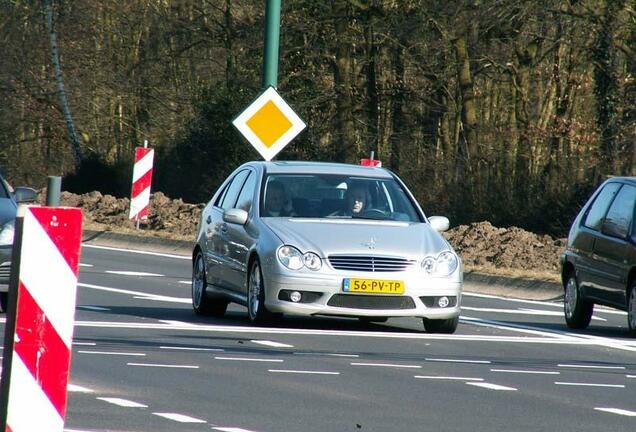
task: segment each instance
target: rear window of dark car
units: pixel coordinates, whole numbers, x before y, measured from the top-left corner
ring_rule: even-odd
[[[8,191],[10,190],[10,186],[8,185],[4,179],[0,178],[0,198],[8,198],[10,197]]]
[[[599,230],[602,224],[603,219],[607,213],[608,208],[614,197],[621,185],[620,183],[608,183],[603,188],[594,201],[594,202],[589,210],[584,223],[588,228]]]

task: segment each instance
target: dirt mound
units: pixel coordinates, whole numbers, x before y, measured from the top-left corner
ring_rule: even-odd
[[[559,271],[559,257],[565,247],[565,239],[554,239],[546,235],[538,235],[516,227],[506,228],[493,227],[488,221],[454,227],[444,234],[462,258],[466,269],[483,271],[491,273],[526,276],[533,273],[538,276],[555,278]],[[172,200],[160,192],[152,193],[148,220],[141,223],[141,229],[157,236],[183,240],[194,240],[195,233],[204,204],[187,204],[180,199]],[[130,199],[126,198],[116,198],[110,195],[103,195],[99,192],[92,192],[81,195],[63,192],[61,196],[61,204],[65,206],[81,207],[84,211],[84,224],[87,229],[102,229],[135,233],[135,222],[128,219]],[[44,196],[40,195],[40,200],[44,201]]]
[[[566,239],[554,239],[547,235],[538,235],[516,227],[506,228],[498,228],[493,226],[488,222],[480,222],[467,225],[461,225],[448,231],[445,236],[460,255],[466,266],[493,270],[501,268],[551,273],[557,273],[559,269],[559,257],[564,250],[566,243]]]

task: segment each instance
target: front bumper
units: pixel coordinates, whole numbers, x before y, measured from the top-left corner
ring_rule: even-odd
[[[457,276],[446,278],[424,277],[416,272],[406,273],[355,273],[344,275],[320,274],[316,272],[303,271],[298,273],[279,273],[269,274],[265,271],[263,276],[266,289],[266,307],[272,312],[305,315],[323,315],[365,317],[419,317],[431,319],[449,319],[460,315],[462,284],[462,278]],[[405,287],[405,293],[400,295],[347,293],[343,291],[343,281],[345,277],[371,278],[385,280],[403,280]],[[291,302],[286,294],[291,291],[298,291],[304,297],[300,302]],[[451,300],[449,306],[442,308],[437,305],[437,298],[446,296]]]

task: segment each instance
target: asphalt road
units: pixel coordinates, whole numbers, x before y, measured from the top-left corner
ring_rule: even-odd
[[[223,319],[195,317],[190,306],[190,259],[158,254],[141,254],[84,245],[82,252],[66,431],[224,431],[228,432],[329,431],[636,431],[636,339],[626,338],[626,314],[597,307],[591,327],[586,332],[570,332],[564,325],[560,302],[527,301],[465,293],[461,323],[455,335],[426,334],[418,319],[390,319],[387,323],[364,325],[353,319],[286,317],[272,328],[250,326],[243,307],[231,306]]]

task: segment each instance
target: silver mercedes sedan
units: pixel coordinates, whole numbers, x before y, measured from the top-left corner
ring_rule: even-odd
[[[245,163],[230,175],[203,209],[193,253],[192,301],[195,314],[223,316],[230,301],[247,306],[250,321],[262,323],[282,314],[346,316],[369,322],[382,322],[391,317],[421,317],[428,332],[453,333],[458,326],[463,279],[463,268],[460,258],[440,233],[449,227],[448,218],[438,216],[427,217],[402,181],[387,169],[342,164],[279,161]]]

